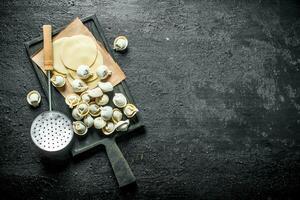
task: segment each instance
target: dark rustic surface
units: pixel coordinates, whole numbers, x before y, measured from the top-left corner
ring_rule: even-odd
[[[0,151],[0,181],[1,195],[5,195],[7,199],[82,199],[88,197],[98,199],[200,199],[293,199],[299,194],[300,186],[300,139],[299,135],[300,127],[300,85],[299,81],[300,55],[300,5],[295,1],[154,1],[97,1],[89,0],[77,2],[73,1],[9,1],[1,0],[0,5],[1,82],[0,93],[1,120]],[[42,163],[37,156],[29,136],[30,125],[35,116],[48,108],[44,94],[41,107],[37,109],[28,108],[25,98],[27,92],[33,89],[41,90],[26,55],[23,43],[39,35],[43,24],[50,23],[57,27],[64,25],[77,16],[82,17],[96,13],[108,39],[112,43],[114,37],[120,34],[128,36],[131,49],[125,54],[117,54],[117,61],[123,68],[127,76],[127,82],[144,118],[147,129],[146,134],[138,134],[127,139],[123,138],[119,145],[138,180],[136,190],[119,190],[104,152],[102,148],[90,156],[79,160],[74,160],[62,167],[51,167]]]

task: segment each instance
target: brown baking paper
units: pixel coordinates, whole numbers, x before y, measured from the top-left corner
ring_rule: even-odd
[[[111,82],[114,86],[123,81],[126,77],[124,73],[121,69],[120,67],[113,59],[100,42],[97,42],[98,50],[99,50],[103,57],[103,64],[107,66],[112,72],[111,76],[105,80]],[[68,37],[81,34],[81,35],[85,35],[90,37],[95,40],[96,40],[93,35],[88,29],[81,21],[79,18],[77,18],[72,22],[64,29],[57,35],[54,37],[53,41],[63,37]],[[46,71],[44,70],[44,66],[43,49],[38,52],[31,58],[39,67],[44,73],[46,76]],[[62,88],[57,88],[60,93],[65,97],[73,93],[74,93],[71,86],[70,82],[70,78],[68,78],[67,77],[65,86]],[[89,83],[87,83],[89,87],[90,88],[94,88],[100,80],[96,78],[96,80]]]

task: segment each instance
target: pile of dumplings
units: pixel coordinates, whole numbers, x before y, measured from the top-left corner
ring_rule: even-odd
[[[67,38],[60,38],[53,43],[54,57],[54,72],[53,70],[51,81],[54,86],[58,88],[64,87],[67,78],[74,92],[65,98],[65,102],[72,110],[72,117],[74,118],[73,127],[75,133],[80,136],[85,136],[89,128],[93,127],[99,129],[99,133],[103,133],[105,135],[109,135],[116,131],[127,131],[130,124],[130,118],[134,117],[138,111],[135,105],[129,103],[125,95],[121,93],[113,93],[114,88],[112,84],[105,80],[112,75],[112,73],[107,66],[103,64],[103,59],[101,53],[97,50],[95,42],[87,36],[80,35]],[[111,105],[114,105],[114,108],[109,105],[110,99],[111,95]],[[93,83],[93,87],[91,87],[91,83]]]
[[[76,121],[73,122],[73,126],[74,132],[78,135],[85,135],[89,128],[93,127],[100,130],[105,135],[109,135],[116,131],[127,131],[130,124],[130,120],[139,110],[132,104],[128,103],[128,101],[124,94],[120,93],[114,93],[112,98],[112,102],[115,107],[114,108],[108,105],[109,101],[110,101],[108,93],[113,93],[113,86],[110,82],[106,82],[100,81],[96,87],[92,89],[80,90],[81,91],[80,95],[75,93],[67,96],[65,100],[68,105],[72,110],[72,116]],[[102,65],[98,68],[103,68],[106,66]],[[79,87],[85,87],[82,85]]]

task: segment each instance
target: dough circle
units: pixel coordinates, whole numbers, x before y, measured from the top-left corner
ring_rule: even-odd
[[[103,64],[103,57],[100,51],[97,51],[97,57],[95,61],[92,65],[91,67],[90,65],[90,68],[92,72],[96,72],[96,70],[99,66]]]
[[[60,56],[62,51],[63,43],[69,39],[68,37],[64,37],[59,39],[58,39],[53,42],[53,66],[54,70],[58,72],[59,73],[63,74],[67,74],[68,73],[67,70],[62,62]]]
[[[66,67],[70,69],[75,70],[79,67],[77,66],[84,65],[91,66],[94,62],[97,56],[97,48],[96,43],[94,40],[87,36],[83,35],[75,35],[66,40],[63,45],[61,55],[61,59],[63,63]]]

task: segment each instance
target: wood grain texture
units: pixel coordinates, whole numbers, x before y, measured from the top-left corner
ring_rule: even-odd
[[[88,199],[192,199],[294,199],[299,193],[300,147],[300,118],[299,79],[300,57],[300,28],[299,3],[295,1],[202,1],[195,0],[155,1],[93,1],[77,1],[69,0],[55,1],[4,1],[0,2],[1,81],[0,98],[1,115],[0,148],[0,186],[2,194],[9,199]],[[116,35],[126,35],[129,40],[129,50],[123,54],[116,54],[116,60],[125,71],[129,88],[142,112],[147,130],[146,134],[133,135],[128,139],[120,139],[119,146],[137,178],[137,190],[119,191],[103,149],[99,148],[95,154],[79,161],[73,160],[64,167],[47,167],[37,158],[29,136],[30,125],[35,116],[47,109],[46,97],[42,94],[42,106],[37,109],[32,109],[26,105],[26,93],[33,89],[41,90],[33,71],[28,69],[29,62],[27,58],[23,43],[39,35],[41,25],[50,23],[57,29],[77,16],[81,17],[96,13],[111,46]]]
[[[51,25],[43,25],[43,40],[44,58],[44,66],[46,71],[53,70],[53,56],[52,33],[52,29]]]
[[[109,137],[104,137],[100,134],[98,129],[90,128],[85,138],[75,137],[73,145],[71,149],[70,156],[77,156],[82,153],[90,153],[88,151],[100,145],[104,145],[111,165],[118,182],[119,187],[124,187],[130,185],[134,185],[136,180],[126,160],[116,144],[116,137],[130,134],[141,133],[142,130],[136,130],[143,128],[142,121],[140,117],[140,113],[137,113],[134,117],[130,119],[130,125],[127,132],[120,132]],[[39,68],[36,61],[31,59],[36,53],[36,49],[40,49],[48,45],[47,41],[51,35],[51,31],[43,29],[43,41],[40,36],[24,43],[27,51],[28,57],[37,76],[45,94],[49,92],[44,89],[49,87],[45,83],[45,76]],[[86,17],[80,21],[81,26],[88,29],[93,36],[106,51],[115,59],[113,50],[109,47],[101,26],[95,14]],[[72,119],[71,111],[67,105],[63,103],[64,99],[61,92],[53,88],[52,101],[57,103],[53,110],[62,112],[71,119]],[[121,93],[125,95],[129,103],[135,103],[126,84],[125,79],[122,82],[114,86],[114,93],[107,93],[111,100],[115,92],[116,93]],[[62,31],[58,30],[53,31],[60,34],[56,35],[52,35],[56,37],[62,34]],[[108,105],[114,106],[111,101]],[[44,52],[45,56],[49,49]],[[68,25],[69,29],[70,25]]]

